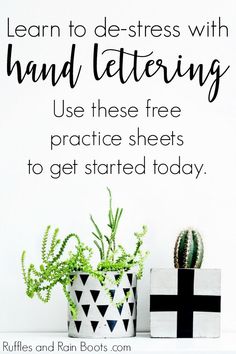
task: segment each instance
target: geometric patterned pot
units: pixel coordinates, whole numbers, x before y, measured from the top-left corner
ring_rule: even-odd
[[[71,315],[70,310],[68,312],[68,333],[69,337],[86,338],[107,338],[132,337],[136,335],[136,322],[137,300],[137,291],[136,293],[137,281],[136,274],[132,272],[125,272],[118,286],[114,282],[119,275],[117,272],[106,272],[108,279],[112,279],[106,281],[106,288],[109,289],[109,294],[112,299],[112,303],[104,288],[98,280],[87,273],[81,272],[77,272],[75,278],[70,287],[70,291],[71,297],[77,306],[78,312],[77,318],[74,320]],[[129,296],[122,305],[118,307],[114,305],[121,302],[129,292]]]
[[[151,337],[170,337],[181,338],[204,337],[220,337],[220,331],[221,292],[221,273],[219,269],[151,269],[151,296],[150,300],[151,322]]]

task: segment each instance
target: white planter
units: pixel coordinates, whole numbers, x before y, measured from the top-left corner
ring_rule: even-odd
[[[118,275],[116,272],[107,272],[108,277],[113,281],[106,281],[106,286],[109,290],[110,295],[115,304],[120,303],[128,292],[130,293],[129,297],[120,307],[114,306],[101,283],[95,278],[86,273],[78,272],[70,288],[70,293],[78,308],[78,315],[76,319],[73,319],[69,310],[68,329],[68,333],[70,337],[87,338],[106,338],[131,337],[136,335],[136,319],[137,301],[136,290],[137,283],[136,274],[130,271],[124,274],[119,285],[113,284]]]
[[[221,284],[221,272],[217,269],[151,269],[151,296],[150,300],[151,322],[151,337],[178,337],[182,338],[203,337],[220,337],[220,331]]]

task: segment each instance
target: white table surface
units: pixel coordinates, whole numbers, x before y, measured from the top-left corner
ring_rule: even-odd
[[[116,352],[127,353],[165,353],[193,353],[195,354],[200,353],[236,353],[236,333],[232,332],[222,333],[222,337],[215,339],[164,339],[150,338],[149,333],[138,333],[137,337],[124,339],[84,339],[68,338],[67,333],[6,333],[2,332],[0,335],[0,353],[6,353],[11,351],[4,349],[4,345],[15,346],[13,353],[54,353],[112,353]],[[29,347],[25,351],[22,348],[23,344]],[[32,351],[28,350],[31,345]]]

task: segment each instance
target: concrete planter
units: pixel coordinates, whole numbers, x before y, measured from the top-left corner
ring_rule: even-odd
[[[71,296],[77,305],[78,311],[78,317],[73,321],[69,310],[68,329],[68,333],[70,337],[87,338],[107,338],[132,337],[136,335],[136,318],[137,300],[136,291],[137,281],[135,273],[129,272],[124,274],[119,285],[114,284],[114,280],[118,278],[118,273],[114,272],[107,272],[108,278],[106,282],[106,286],[109,290],[109,297],[104,288],[98,280],[86,273],[78,272],[74,280],[71,285],[70,290]],[[111,303],[111,299],[116,304],[121,302],[129,291],[130,296],[120,307],[115,306]]]
[[[150,300],[151,322],[151,337],[158,337],[189,338],[196,337],[220,337],[220,331],[221,285],[221,272],[217,269],[151,269],[151,293]]]

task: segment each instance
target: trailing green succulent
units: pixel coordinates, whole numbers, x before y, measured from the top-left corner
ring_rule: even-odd
[[[51,241],[50,247],[47,249],[50,227],[48,225],[42,240],[42,248],[41,252],[42,262],[38,269],[31,263],[26,271],[25,258],[26,252],[23,251],[21,259],[22,269],[24,281],[26,285],[26,293],[31,299],[36,294],[40,300],[46,303],[50,300],[53,287],[57,284],[61,284],[65,295],[68,301],[72,315],[76,317],[77,312],[76,307],[70,296],[67,286],[71,283],[71,277],[75,271],[80,271],[80,270],[92,273],[92,268],[90,264],[90,260],[92,255],[92,250],[81,242],[79,238],[76,234],[71,234],[66,237],[65,238],[62,243],[58,236],[59,229],[55,229]],[[75,253],[69,252],[65,260],[60,260],[70,239],[74,239],[76,243],[75,248]]]
[[[174,252],[174,262],[175,268],[200,268],[202,263],[204,251],[203,244],[201,236],[198,231],[194,230],[190,228],[182,231],[179,235],[176,241]]]
[[[109,194],[109,208],[108,215],[109,221],[108,225],[110,232],[109,236],[103,235],[91,215],[91,220],[95,228],[93,235],[96,239],[94,242],[98,249],[100,254],[100,261],[95,268],[92,265],[92,257],[93,253],[92,249],[84,244],[76,234],[70,234],[61,241],[58,237],[59,229],[55,229],[49,246],[49,238],[50,226],[48,226],[43,237],[41,253],[42,263],[37,269],[34,264],[30,264],[26,270],[25,261],[26,252],[23,251],[21,259],[23,277],[26,285],[26,294],[32,299],[36,294],[40,300],[46,303],[50,300],[52,290],[57,283],[61,284],[65,296],[68,301],[71,312],[74,319],[77,317],[77,310],[76,305],[72,299],[69,292],[68,287],[76,276],[77,271],[85,272],[99,280],[107,294],[113,302],[108,288],[106,284],[108,282],[118,284],[121,280],[124,273],[134,267],[138,267],[137,276],[138,280],[142,277],[143,271],[144,261],[148,253],[142,252],[141,247],[143,243],[143,238],[147,232],[146,226],[143,226],[143,230],[139,233],[135,233],[136,245],[134,252],[131,254],[127,253],[122,245],[116,243],[117,230],[123,210],[118,208],[113,214],[112,205],[112,197],[111,192],[108,188]],[[65,258],[64,255],[70,240],[74,240],[74,252],[68,250]],[[117,280],[111,279],[107,273],[105,273],[111,271],[115,271],[120,275]],[[125,297],[119,303],[114,304],[119,307],[129,296],[128,292]]]

